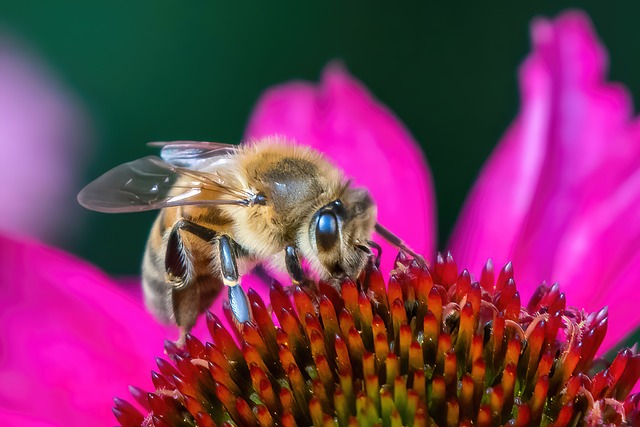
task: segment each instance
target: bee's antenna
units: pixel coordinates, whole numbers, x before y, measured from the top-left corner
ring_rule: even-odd
[[[412,256],[421,266],[426,267],[427,263],[423,257],[415,252],[398,237],[389,230],[380,224],[376,222],[375,229],[376,233],[380,235],[386,241],[396,248],[405,252]]]

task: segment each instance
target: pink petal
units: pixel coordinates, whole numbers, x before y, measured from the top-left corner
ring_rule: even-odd
[[[640,167],[640,146],[638,126],[632,122],[632,109],[629,95],[625,88],[606,82],[606,53],[597,40],[588,18],[580,12],[568,12],[553,21],[539,20],[532,25],[533,52],[525,62],[520,73],[522,98],[521,112],[483,170],[466,203],[451,240],[451,246],[461,265],[467,265],[479,272],[483,263],[491,256],[498,265],[513,259],[516,279],[527,299],[534,287],[543,280],[560,282],[569,303],[593,312],[608,304],[614,314],[625,298],[612,299],[612,292],[638,296],[638,291],[629,287],[620,289],[612,280],[621,270],[634,277],[640,276],[640,264],[631,265],[631,260],[639,250],[640,223],[636,206],[640,205],[639,177],[633,175]],[[610,337],[620,337],[640,322],[640,311],[635,310],[624,323],[611,315]]]
[[[0,421],[1,419],[4,427],[54,427],[57,425],[47,421],[45,421],[27,413],[19,413],[6,408],[0,407]]]
[[[609,306],[609,328],[602,346],[602,350],[608,350],[640,326],[640,313],[638,309],[638,301],[640,297],[640,216],[640,167],[631,176],[619,184],[618,188],[604,195],[606,199],[585,212],[569,224],[559,243],[558,250],[558,257],[563,254],[572,254],[556,266],[554,273],[560,282],[573,285],[569,291],[563,286],[569,303],[578,307],[598,307]],[[634,390],[640,390],[640,383]]]
[[[609,279],[612,284],[606,298],[599,298],[599,301],[606,299],[607,304],[600,304],[600,306],[609,305],[609,327],[602,345],[604,349],[610,349],[617,343],[628,336],[631,331],[637,329],[639,324],[638,317],[638,285],[640,282],[640,270],[638,266],[640,262],[640,251],[636,250],[635,255],[631,256],[627,265],[616,274],[611,276]],[[635,392],[640,392],[640,382],[634,388]]]
[[[344,68],[337,64],[331,64],[324,70],[319,86],[306,82],[288,83],[268,90],[258,102],[247,129],[246,137],[255,138],[275,134],[281,134],[322,151],[350,176],[354,179],[355,184],[369,189],[378,204],[380,222],[403,239],[416,251],[430,255],[434,247],[435,231],[434,225],[435,207],[432,182],[428,167],[418,146],[406,129],[393,114],[376,100],[361,83],[352,78]],[[383,248],[383,267],[388,272],[397,251],[384,243]]]
[[[153,368],[154,356],[163,354],[164,331],[146,312],[141,304],[121,290],[99,271],[64,253],[41,245],[0,237],[0,308],[0,324],[4,325],[0,338],[0,400],[3,406],[17,413],[29,414],[32,418],[59,425],[75,426],[114,425],[116,420],[111,412],[113,396],[128,397],[127,384],[151,388],[149,371]]]

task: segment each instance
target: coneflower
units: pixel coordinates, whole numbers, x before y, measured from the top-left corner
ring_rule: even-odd
[[[522,306],[510,263],[495,277],[492,261],[488,261],[476,283],[465,269],[460,275],[452,255],[439,256],[431,269],[421,266],[400,253],[387,285],[377,267],[371,262],[357,281],[344,281],[337,286],[324,282],[287,293],[278,283],[272,287],[268,304],[250,289],[248,294],[254,320],[238,325],[228,307],[224,313],[236,328],[228,332],[216,316],[208,312],[207,323],[213,341],[205,343],[190,335],[182,349],[167,341],[166,350],[169,359],[157,358],[158,372],[151,372],[155,390],[148,392],[132,387],[131,392],[141,411],[125,400],[115,399],[114,413],[122,426],[309,426],[521,426],[640,425],[640,394],[629,395],[640,374],[640,356],[630,349],[621,349],[611,364],[594,358],[607,330],[608,313],[606,308],[591,314],[567,306],[558,285],[540,285],[527,305]]]

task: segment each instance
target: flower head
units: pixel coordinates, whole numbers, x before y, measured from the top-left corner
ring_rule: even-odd
[[[467,270],[459,274],[452,256],[440,257],[431,271],[401,255],[387,285],[372,262],[356,282],[344,281],[337,287],[321,282],[316,289],[295,289],[291,299],[279,284],[272,286],[268,305],[254,291],[249,294],[254,320],[226,330],[218,318],[209,312],[207,322],[213,341],[205,344],[190,335],[183,350],[168,342],[165,349],[171,360],[157,359],[158,371],[152,374],[155,391],[148,393],[133,388],[133,394],[148,414],[144,416],[130,404],[117,398],[114,413],[123,426],[211,426],[226,423],[240,425],[358,425],[362,426],[387,425],[512,425],[516,426],[596,424],[633,425],[638,419],[638,395],[627,396],[640,375],[640,355],[623,348],[610,366],[594,368],[594,357],[606,333],[608,317],[607,308],[591,314],[569,307],[558,286],[539,286],[527,306],[522,306],[509,264],[495,278],[491,262],[487,263],[478,282],[473,283]],[[233,316],[227,307],[226,317]]]

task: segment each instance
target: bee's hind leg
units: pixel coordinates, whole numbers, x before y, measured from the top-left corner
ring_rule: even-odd
[[[182,238],[182,233],[187,232],[207,241],[213,241],[216,235],[215,231],[185,219],[181,219],[173,225],[168,241],[165,256],[165,281],[171,285],[171,301],[173,314],[180,331],[179,339],[176,343],[180,348],[184,347],[186,336],[194,326],[200,313],[210,305],[218,291],[202,283],[202,279],[193,278],[189,273],[193,268],[187,255],[191,251],[188,247],[190,240]]]
[[[227,236],[224,235],[219,237],[218,241],[219,247],[220,264],[222,272],[223,281],[228,290],[228,296],[231,309],[235,317],[240,324],[251,320],[252,318],[249,303],[247,296],[239,282],[239,275],[236,260],[237,252],[235,246],[235,242]]]

